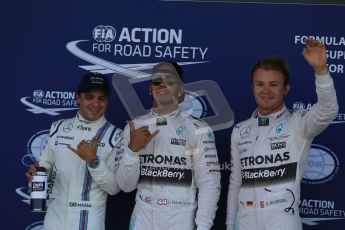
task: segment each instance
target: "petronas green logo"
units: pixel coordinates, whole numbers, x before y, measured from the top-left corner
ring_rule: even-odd
[[[157,117],[156,120],[156,125],[159,126],[167,125],[167,121],[165,117]]]

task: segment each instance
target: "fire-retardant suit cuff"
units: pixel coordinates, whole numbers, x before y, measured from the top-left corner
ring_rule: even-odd
[[[127,147],[129,146],[125,146],[124,149],[125,149],[125,153],[124,158],[126,162],[132,162],[137,161],[139,156],[139,152],[134,152],[129,148]]]

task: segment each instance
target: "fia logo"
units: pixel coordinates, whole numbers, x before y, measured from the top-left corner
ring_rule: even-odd
[[[33,97],[38,98],[43,98],[44,96],[44,91],[42,90],[34,90],[33,93]]]
[[[95,27],[93,31],[93,35],[94,39],[98,42],[111,42],[115,39],[116,35],[116,31],[114,28],[114,27],[107,25],[108,26],[99,25]]]
[[[294,102],[292,106],[293,110],[305,110],[306,107],[304,103],[302,102]]]

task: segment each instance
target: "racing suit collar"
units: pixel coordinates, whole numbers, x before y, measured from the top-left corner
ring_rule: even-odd
[[[175,119],[181,112],[181,109],[179,105],[178,108],[174,111],[168,114],[159,114],[153,111],[155,110],[151,109],[151,114],[154,118],[155,117],[159,116],[171,119]]]
[[[104,122],[105,120],[105,118],[103,114],[99,119],[98,119],[94,121],[91,121],[87,120],[78,112],[76,115],[76,116],[75,120],[77,124],[82,124],[86,125],[90,127],[93,127],[98,125]]]
[[[259,114],[257,109],[256,108],[252,114],[252,119],[256,120],[255,121],[261,117],[262,118],[266,118],[270,120],[275,120],[281,117],[283,113],[284,114],[287,110],[287,108],[285,104],[284,104],[281,110],[278,111],[272,114],[266,116],[262,116]]]

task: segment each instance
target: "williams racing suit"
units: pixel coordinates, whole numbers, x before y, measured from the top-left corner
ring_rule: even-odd
[[[302,224],[299,216],[300,192],[300,183],[306,167],[308,152],[314,137],[325,129],[337,115],[338,107],[333,81],[328,74],[327,76],[316,76],[316,90],[319,101],[308,111],[289,111],[285,106],[279,111],[266,117],[260,117],[255,110],[251,118],[236,125],[233,130],[231,138],[231,170],[227,209],[227,218],[226,222],[228,230],[238,229],[243,230],[302,230]]]
[[[39,159],[39,165],[45,167],[50,173],[51,180],[53,184],[52,190],[49,199],[48,207],[43,227],[46,230],[78,229],[83,230],[100,230],[105,229],[105,214],[107,194],[115,194],[120,191],[115,179],[115,173],[118,162],[122,155],[119,149],[122,136],[122,130],[115,127],[106,120],[103,116],[97,120],[92,122],[84,120],[79,113],[74,118],[57,121],[52,124],[49,135],[48,141]],[[97,156],[100,161],[99,167],[93,169],[83,160],[76,154],[67,148],[67,144],[75,149],[81,140],[85,140],[90,143],[93,137],[98,138]]]
[[[119,165],[120,172],[127,172],[116,175],[126,176],[126,183],[118,183],[121,189],[128,192],[137,187],[136,202],[131,218],[130,229],[141,230],[182,230],[200,229],[208,229],[212,227],[217,208],[217,204],[220,193],[220,179],[219,166],[213,131],[205,122],[196,119],[178,109],[172,113],[164,116],[151,112],[134,120],[136,128],[147,125],[151,133],[158,129],[161,131],[138,153],[126,151]],[[125,142],[129,142],[129,128],[127,124],[124,133]]]

